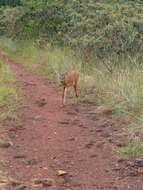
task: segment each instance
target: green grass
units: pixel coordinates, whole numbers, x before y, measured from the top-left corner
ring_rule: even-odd
[[[128,143],[128,144],[123,147],[121,147],[118,151],[119,154],[126,156],[130,158],[134,158],[143,154],[143,141],[142,141],[138,138],[134,138],[133,140]]]
[[[12,73],[8,65],[7,65],[2,62],[0,62],[0,119],[1,121],[7,119],[16,119],[16,113],[18,101],[18,90],[15,84],[16,81],[15,78]]]

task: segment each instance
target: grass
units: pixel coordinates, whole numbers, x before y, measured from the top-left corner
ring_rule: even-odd
[[[120,148],[118,151],[119,154],[127,156],[127,157],[134,158],[143,154],[143,141],[142,141],[138,138],[134,138],[133,140],[129,142],[126,146]]]
[[[64,72],[69,69],[74,69],[78,71],[80,75],[80,79],[78,87],[79,95],[80,96],[79,100],[82,102],[96,102],[96,104],[101,105],[112,107],[116,116],[129,117],[131,124],[131,129],[135,133],[140,130],[141,130],[143,121],[143,74],[142,59],[143,57],[141,53],[134,55],[125,55],[119,56],[115,55],[105,58],[100,59],[95,56],[90,62],[86,63],[84,73],[82,69],[83,63],[82,57],[74,52],[67,48],[53,47],[49,43],[45,49],[41,49],[37,48],[33,42],[26,42],[18,43],[6,38],[0,38],[0,48],[4,50],[10,54],[17,62],[23,64],[27,68],[36,73],[42,75],[55,82],[58,87],[60,84],[60,75]],[[141,140],[134,140],[121,149],[121,152],[127,155],[132,156],[143,153],[140,146],[142,144]]]
[[[8,65],[7,65],[2,62],[0,62],[0,119],[1,121],[7,119],[16,119],[16,113],[18,101],[18,91],[16,86],[15,85],[15,78],[12,73]]]

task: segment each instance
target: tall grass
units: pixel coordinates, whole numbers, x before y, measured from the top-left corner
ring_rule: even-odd
[[[15,85],[15,79],[10,69],[7,65],[2,62],[0,62],[0,119],[1,121],[5,119],[16,119],[16,112],[18,100],[18,96],[17,87]]]
[[[118,151],[119,154],[127,156],[127,157],[134,158],[143,154],[143,143],[139,138],[135,138],[132,140],[126,145],[120,148]]]

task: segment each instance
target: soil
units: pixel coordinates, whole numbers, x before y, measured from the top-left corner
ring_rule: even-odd
[[[11,146],[7,147],[4,155],[7,162],[7,170],[10,177],[10,182],[6,190],[16,190],[20,189],[31,190],[143,190],[143,172],[142,167],[138,168],[133,165],[133,161],[120,158],[116,151],[118,147],[122,146],[129,137],[128,131],[126,131],[121,121],[113,119],[111,113],[98,113],[98,107],[94,104],[82,104],[80,103],[72,105],[70,99],[65,107],[61,107],[61,91],[53,87],[48,80],[43,77],[38,76],[24,69],[21,65],[17,64],[1,51],[0,55],[1,59],[5,61],[5,63],[9,64],[17,79],[17,84],[22,88],[23,94],[23,99],[19,107],[18,112],[19,117],[17,121],[5,121],[4,126],[12,142]]]

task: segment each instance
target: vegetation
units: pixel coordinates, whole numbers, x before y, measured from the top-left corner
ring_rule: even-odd
[[[119,153],[127,156],[131,158],[134,158],[142,154],[143,154],[143,142],[138,138],[136,138],[134,139],[125,146],[120,148],[119,151]]]
[[[8,119],[15,119],[16,117],[16,112],[18,100],[18,94],[17,89],[15,85],[15,79],[11,71],[8,66],[1,62],[0,63],[0,118],[1,120]]]
[[[0,3],[0,7],[3,6],[9,6],[13,7],[16,6],[21,5],[21,1],[19,0],[1,0]]]
[[[100,1],[90,0],[51,0],[21,0],[21,6],[11,7],[7,6],[0,9],[0,33],[12,38],[29,39],[33,38],[34,39],[40,38],[41,43],[47,40],[54,44],[57,44],[69,46],[79,51],[87,61],[94,55],[103,56],[114,54],[120,54],[130,52],[137,52],[142,49],[142,42],[143,38],[142,34],[143,30],[143,22],[142,18],[143,14],[143,2],[140,0],[133,1],[125,0],[104,0]],[[18,0],[14,1],[11,0],[2,4],[7,4],[20,5]]]
[[[142,62],[143,58],[143,0],[103,0],[99,1],[95,0],[23,0],[8,1],[1,1],[0,8],[0,47],[13,56],[18,62],[23,64],[34,72],[46,76],[58,84],[60,84],[59,79],[61,73],[70,68],[75,68],[80,74],[80,101],[87,102],[95,102],[100,105],[112,106],[116,114],[125,116],[130,118],[134,126],[141,126],[143,109],[143,66]]]

